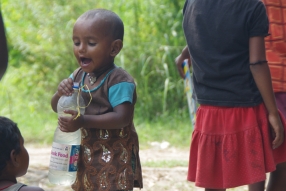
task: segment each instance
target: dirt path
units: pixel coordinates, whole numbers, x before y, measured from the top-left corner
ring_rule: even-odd
[[[162,168],[144,167],[144,164],[151,163],[160,164],[160,162],[171,161],[188,161],[188,150],[181,150],[173,148],[167,148],[163,149],[155,146],[151,149],[141,150],[140,155],[142,165],[143,173],[143,180],[144,188],[140,191],[203,191],[203,189],[194,187],[194,184],[186,181],[187,169],[186,165],[176,167],[168,168]],[[48,171],[50,147],[43,147],[39,148],[29,145],[28,144],[27,149],[30,155],[30,166],[28,172],[25,176],[18,179],[18,181],[31,185],[38,186],[42,187],[45,191],[68,191],[73,190],[68,187],[58,186],[50,184],[47,177]],[[244,191],[248,189],[245,187],[241,187],[234,189],[229,189],[232,191]],[[139,189],[134,189],[134,191],[139,191]]]

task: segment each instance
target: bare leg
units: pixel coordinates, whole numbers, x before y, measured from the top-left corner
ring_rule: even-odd
[[[276,166],[276,170],[270,173],[270,176],[269,181],[267,187],[267,191],[285,191],[286,185],[286,162],[282,163],[281,163]]]
[[[265,181],[261,181],[263,182],[259,182],[252,184],[248,185],[249,191],[264,191],[265,185]]]
[[[205,188],[205,191],[226,191],[226,189],[209,189]]]

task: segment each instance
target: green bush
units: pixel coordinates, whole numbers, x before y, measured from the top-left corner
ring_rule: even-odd
[[[96,1],[90,0],[75,1],[53,0],[47,1],[25,0],[2,0],[2,8],[9,46],[9,68],[0,84],[1,107],[0,113],[15,120],[24,131],[24,135],[30,140],[50,142],[56,122],[56,115],[51,111],[50,100],[60,81],[69,76],[74,69],[78,67],[73,55],[71,38],[73,25],[78,16],[89,9],[98,8],[105,8],[116,12],[122,19],[125,25],[124,47],[116,59],[116,64],[126,69],[136,79],[138,99],[135,112],[135,119],[138,124],[151,123],[168,123],[173,119],[188,119],[188,110],[183,89],[183,82],[180,78],[175,67],[174,60],[185,44],[182,28],[182,2],[170,0],[100,0]]]

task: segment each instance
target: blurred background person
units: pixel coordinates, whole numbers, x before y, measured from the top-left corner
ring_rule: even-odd
[[[0,6],[0,81],[3,76],[7,68],[8,62],[8,52],[6,39],[5,32],[4,23],[2,17],[1,8],[1,4]]]

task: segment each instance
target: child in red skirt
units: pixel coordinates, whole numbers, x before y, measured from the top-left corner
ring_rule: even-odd
[[[183,78],[183,72],[181,66],[183,60],[189,58],[192,64],[195,97],[200,105],[197,112],[195,128],[193,132],[190,153],[188,180],[195,182],[196,186],[205,188],[206,191],[223,191],[230,188],[248,184],[251,191],[263,191],[267,172],[275,171],[277,164],[286,162],[286,144],[284,140],[286,123],[283,117],[279,112],[276,105],[271,82],[271,78],[265,54],[264,37],[269,35],[268,30],[269,24],[264,4],[258,0],[187,0],[185,4],[183,24],[187,45],[176,59],[177,68]],[[282,190],[286,187],[269,184],[268,191]]]

